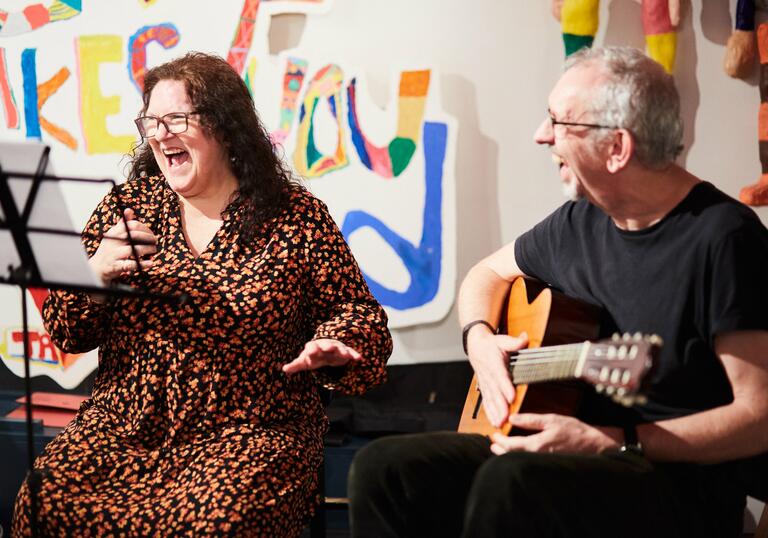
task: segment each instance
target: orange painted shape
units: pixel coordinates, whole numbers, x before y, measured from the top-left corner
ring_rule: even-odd
[[[259,7],[260,0],[245,0],[242,9],[238,25],[227,56],[227,62],[241,75],[245,67],[245,62],[252,44],[254,29]]]
[[[740,200],[747,205],[756,206],[764,206],[768,205],[768,174],[762,174],[755,184],[742,188],[739,195]]]
[[[759,54],[759,59],[761,64],[768,64],[768,23],[763,23],[758,26],[757,31],[757,42]]]
[[[41,116],[40,115],[39,119],[40,127],[54,138],[72,150],[76,150],[78,146],[77,140],[65,129],[53,123]]]
[[[23,12],[25,17],[29,23],[32,31],[50,22],[50,16],[47,8],[41,4],[34,4],[24,9]]]
[[[758,120],[758,137],[760,141],[768,141],[768,103],[761,102],[759,109]]]
[[[40,108],[52,94],[56,92],[61,85],[69,78],[70,72],[68,68],[62,67],[56,74],[47,81],[38,85],[38,107]]]
[[[429,87],[431,70],[421,70],[419,71],[407,71],[403,72],[400,82],[399,93],[400,97],[422,97],[426,95]]]
[[[54,124],[42,116],[41,110],[47,99],[70,77],[70,72],[67,67],[62,67],[50,80],[38,85],[38,101],[39,121],[42,129],[71,149],[76,150],[78,145],[76,139],[65,129]]]

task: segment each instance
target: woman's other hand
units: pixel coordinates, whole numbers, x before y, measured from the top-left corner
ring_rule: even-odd
[[[125,210],[124,215],[116,224],[105,233],[97,250],[89,261],[91,268],[104,284],[108,285],[116,278],[125,273],[136,271],[139,263],[142,269],[147,269],[152,266],[152,260],[134,259],[134,253],[128,240],[127,228],[135,245],[136,254],[140,258],[157,252],[156,242],[157,238],[147,226],[136,218],[134,211],[130,208]]]
[[[317,339],[306,343],[302,351],[297,358],[282,367],[285,373],[291,374],[307,370],[313,370],[327,366],[343,366],[352,361],[358,361],[363,358],[356,350],[347,346],[339,341],[332,339]]]

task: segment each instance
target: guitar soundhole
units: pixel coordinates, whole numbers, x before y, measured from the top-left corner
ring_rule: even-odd
[[[480,394],[479,387],[475,388],[478,392],[478,397],[475,406],[473,410],[472,417],[473,419],[477,419],[482,401],[482,395]]]

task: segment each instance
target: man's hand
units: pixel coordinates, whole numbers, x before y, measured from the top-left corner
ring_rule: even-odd
[[[515,392],[509,373],[509,353],[516,351],[527,346],[529,337],[524,333],[517,337],[505,335],[494,335],[485,326],[477,325],[470,330],[467,340],[467,347],[471,364],[475,372],[482,397],[483,407],[490,422],[496,427],[500,427],[508,417],[509,407],[514,398]]]
[[[591,426],[575,418],[556,414],[543,414],[521,413],[509,418],[514,427],[537,432],[526,436],[506,436],[496,433],[492,435],[492,442],[491,449],[495,454],[500,455],[510,451],[579,453],[584,454],[595,454],[617,448],[621,445],[623,438],[623,432],[618,428]]]
[[[136,260],[128,239],[126,228],[130,231],[131,239],[136,243],[135,248],[139,258],[156,253],[157,249],[156,244],[157,238],[147,226],[136,218],[134,211],[130,208],[125,210],[124,215],[116,224],[105,233],[98,248],[89,261],[92,270],[102,281],[106,285],[116,278],[125,273],[136,271],[139,263],[144,270],[152,266],[152,260]]]
[[[351,348],[336,340],[332,339],[317,339],[306,343],[304,348],[297,358],[282,367],[283,371],[288,374],[293,374],[302,371],[309,370],[313,370],[327,366],[342,366],[351,361],[358,361],[363,358],[355,349]]]

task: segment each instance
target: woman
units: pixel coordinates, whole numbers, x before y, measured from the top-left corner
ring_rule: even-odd
[[[83,234],[92,269],[107,283],[120,282],[166,295],[186,295],[182,304],[160,299],[110,299],[57,291],[48,297],[43,311],[47,330],[64,351],[77,353],[100,347],[99,368],[92,395],[69,426],[49,444],[34,466],[44,472],[38,498],[40,535],[199,535],[298,536],[313,508],[317,493],[316,469],[322,458],[322,436],[327,426],[318,393],[319,384],[357,394],[384,378],[384,364],[392,348],[385,315],[370,293],[347,246],[323,204],[294,183],[275,154],[244,83],[223,59],[194,52],[146,73],[142,113],[136,122],[144,143],[137,150],[128,179],[100,203]],[[28,535],[30,524],[29,491],[26,483],[17,497],[13,536]],[[125,227],[140,244],[134,253],[125,241]]]

